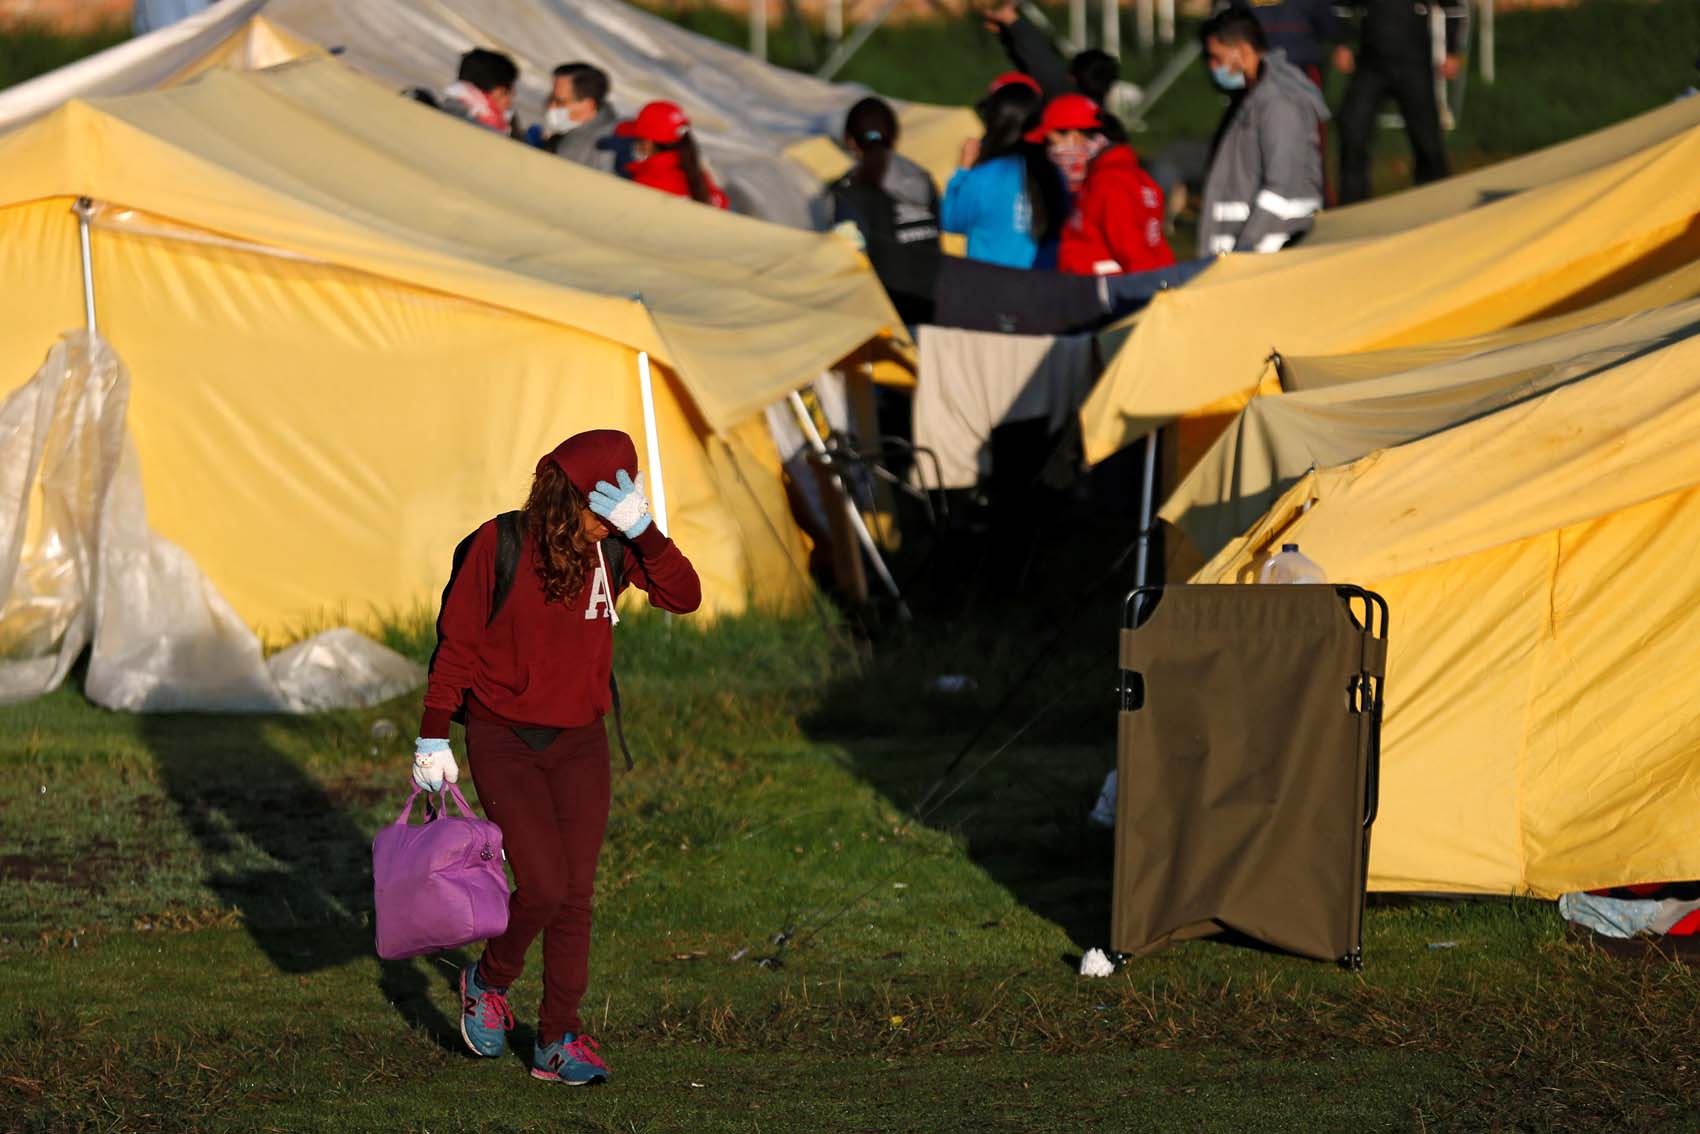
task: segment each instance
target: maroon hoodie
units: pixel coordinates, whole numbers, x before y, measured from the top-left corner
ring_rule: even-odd
[[[497,532],[494,518],[479,528],[444,603],[439,623],[440,645],[428,678],[420,737],[447,738],[451,716],[465,698],[469,716],[513,725],[570,728],[588,725],[610,709],[613,609],[603,564],[598,560],[581,592],[561,603],[547,604],[534,560],[533,541],[527,530],[513,587],[493,622],[488,621],[495,576]],[[624,580],[647,592],[651,606],[677,613],[691,613],[701,604],[700,582],[690,562],[653,522],[626,550]],[[554,461],[586,497],[599,481],[615,482],[617,470],[637,471],[637,455],[632,439],[622,431],[598,430],[572,436],[538,464]]]

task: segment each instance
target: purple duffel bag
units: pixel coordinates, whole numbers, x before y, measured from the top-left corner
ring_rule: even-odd
[[[399,818],[375,834],[373,848],[377,954],[385,960],[396,960],[457,947],[503,934],[509,921],[509,888],[503,865],[502,833],[496,824],[474,816],[457,787],[446,784],[442,810],[419,826],[409,823],[414,802],[422,792],[415,788]],[[446,803],[452,797],[463,815],[450,816]]]

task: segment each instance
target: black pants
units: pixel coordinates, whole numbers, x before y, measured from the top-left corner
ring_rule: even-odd
[[[1382,104],[1391,96],[1403,118],[1414,156],[1416,182],[1420,184],[1446,177],[1450,173],[1435,94],[1433,67],[1429,61],[1360,59],[1351,80],[1339,113],[1341,148],[1340,200],[1343,205],[1365,200],[1371,195],[1370,169],[1377,119]]]

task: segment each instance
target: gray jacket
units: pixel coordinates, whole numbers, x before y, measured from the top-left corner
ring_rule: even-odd
[[[610,149],[598,147],[598,143],[611,135],[619,119],[611,104],[605,102],[595,116],[563,134],[554,136],[547,141],[547,147],[557,155],[575,163],[612,174],[615,169],[615,153]]]
[[[1277,49],[1265,56],[1261,77],[1242,100],[1221,137],[1205,181],[1199,233],[1199,254],[1208,256],[1232,251],[1273,252],[1309,230],[1323,203],[1324,181],[1319,128],[1330,115],[1319,89]]]

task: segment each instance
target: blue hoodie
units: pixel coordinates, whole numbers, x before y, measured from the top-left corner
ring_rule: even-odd
[[[1045,267],[1032,231],[1032,212],[1026,190],[1026,166],[1020,154],[1010,154],[955,173],[947,185],[940,212],[943,231],[967,235],[966,258],[1018,269]],[[1054,247],[1044,256],[1054,262]]]

